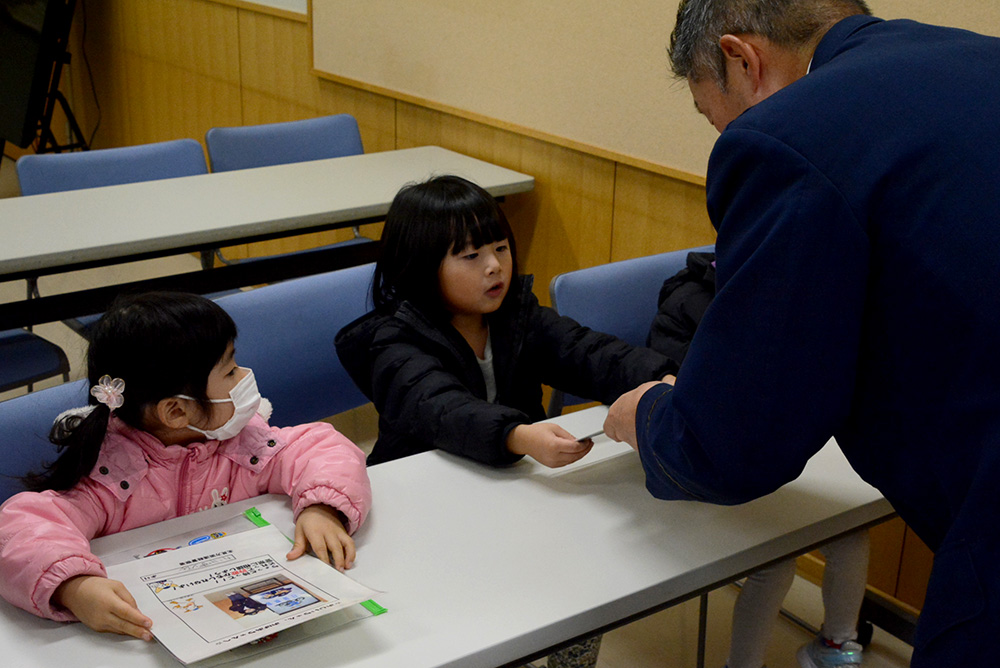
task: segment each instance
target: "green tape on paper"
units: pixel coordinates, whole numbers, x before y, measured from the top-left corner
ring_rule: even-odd
[[[361,602],[361,605],[375,616],[377,616],[387,612],[387,609],[381,606],[373,600],[371,599]]]
[[[245,511],[245,516],[258,527],[265,527],[271,524],[265,520],[264,520],[259,510],[255,507],[251,507]]]

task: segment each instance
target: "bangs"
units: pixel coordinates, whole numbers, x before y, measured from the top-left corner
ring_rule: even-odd
[[[429,212],[431,219],[436,219],[439,233],[445,237],[440,239],[441,257],[447,252],[458,254],[470,243],[474,248],[511,238],[511,233],[509,225],[495,198],[479,186],[458,177],[446,176],[428,183],[438,189],[436,204]]]
[[[506,240],[510,248],[513,271],[517,275],[517,256],[513,235],[508,221],[495,198],[478,185],[456,175],[441,175],[420,183],[411,184],[402,188],[392,202],[382,231],[380,254],[373,276],[373,300],[377,309],[393,309],[404,301],[412,301],[427,312],[442,312],[437,270],[446,256],[458,254],[470,243],[474,248]]]
[[[503,223],[501,217],[496,215],[491,211],[474,212],[464,211],[464,215],[452,217],[449,222],[450,238],[449,236],[451,254],[457,254],[464,250],[468,244],[474,248],[478,248],[484,245],[502,241],[510,237],[509,227]]]

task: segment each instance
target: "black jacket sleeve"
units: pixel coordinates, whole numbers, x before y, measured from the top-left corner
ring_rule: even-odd
[[[541,372],[541,381],[568,393],[607,404],[612,403],[622,394],[645,382],[659,379],[678,370],[678,365],[666,356],[647,348],[633,346],[613,336],[592,330],[567,317],[558,315],[553,309],[541,306],[533,298],[529,315],[530,329],[525,343],[526,353]]]

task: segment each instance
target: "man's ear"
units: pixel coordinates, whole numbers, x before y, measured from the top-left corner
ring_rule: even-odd
[[[756,93],[760,89],[764,76],[762,55],[756,40],[749,37],[743,38],[727,33],[720,38],[720,47],[726,60],[727,85],[734,85],[751,94]]]
[[[158,401],[154,408],[154,414],[156,419],[164,426],[172,429],[180,429],[190,425],[189,400],[185,400],[175,397],[169,397]]]

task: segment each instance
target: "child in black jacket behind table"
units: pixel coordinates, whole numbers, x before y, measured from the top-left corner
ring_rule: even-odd
[[[638,384],[676,372],[676,363],[648,349],[633,347],[609,335],[594,332],[540,304],[531,292],[531,276],[518,277],[514,240],[508,222],[493,197],[477,185],[455,176],[442,176],[402,189],[390,207],[381,239],[382,249],[372,284],[376,310],[342,329],[336,339],[337,352],[346,369],[379,411],[379,437],[368,460],[370,465],[437,448],[492,465],[512,464],[525,454],[550,467],[562,466],[583,457],[591,448],[554,424],[533,424],[544,417],[541,387],[544,383],[579,396],[609,403]]]
[[[379,437],[367,462],[371,465],[438,448],[491,465],[513,464],[525,454],[550,467],[564,466],[587,455],[593,441],[580,442],[556,424],[534,424],[544,417],[541,383],[608,404],[637,385],[676,372],[677,365],[660,354],[590,330],[540,305],[531,291],[531,276],[518,277],[514,240],[508,222],[493,197],[477,185],[455,176],[443,176],[402,189],[390,207],[382,234],[382,250],[373,279],[375,311],[346,326],[336,337],[337,354],[357,385],[372,400],[379,413]],[[596,666],[600,635],[549,655],[548,668],[580,668]]]

